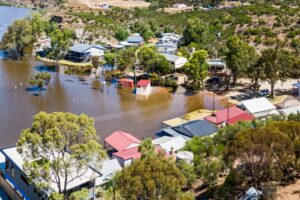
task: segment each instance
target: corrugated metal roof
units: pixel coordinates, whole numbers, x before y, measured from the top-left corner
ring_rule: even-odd
[[[94,48],[92,47],[104,50],[106,49],[101,45],[97,45],[81,44],[74,44],[71,48],[70,46],[70,51],[79,52],[77,53],[82,53],[90,49],[90,48]]]
[[[262,97],[260,98],[251,99],[247,100],[241,101],[241,103],[251,114],[266,111],[271,110],[276,108],[273,104],[264,97]]]
[[[110,145],[115,149],[118,151],[121,151],[129,147],[131,147],[136,144],[136,145],[140,143],[140,140],[131,135],[131,134],[119,131],[117,131],[111,134],[111,135],[104,139],[104,141]]]
[[[190,121],[186,123],[172,128],[174,130],[180,134],[190,137],[199,136],[207,136],[217,132],[218,129],[217,128],[214,124],[208,121],[204,120],[193,120],[195,121]]]
[[[177,60],[181,58],[185,58],[183,57],[182,57],[174,55],[163,53],[159,53],[162,55],[169,61],[171,62],[175,62]]]

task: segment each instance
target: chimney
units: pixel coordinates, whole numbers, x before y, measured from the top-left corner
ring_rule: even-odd
[[[174,155],[174,147],[171,147],[171,149],[170,154],[173,155]]]

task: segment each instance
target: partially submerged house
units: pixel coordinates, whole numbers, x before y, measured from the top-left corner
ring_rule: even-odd
[[[166,59],[168,61],[171,63],[173,70],[174,70],[178,69],[182,67],[186,64],[187,60],[187,58],[179,56],[163,53],[160,54],[163,55]]]
[[[257,98],[246,100],[240,102],[241,107],[244,107],[246,111],[256,118],[262,118],[270,116],[279,114],[274,105],[264,97],[260,97],[262,98]]]
[[[140,80],[137,84],[136,90],[136,94],[138,95],[142,95],[146,96],[151,94],[152,89],[151,88],[151,81],[149,80]]]
[[[204,119],[220,127],[224,126],[228,124],[231,125],[235,124],[240,121],[249,121],[253,120],[253,116],[250,114],[239,108],[235,106],[231,106],[231,107],[219,110],[214,113],[213,114],[206,117]]]
[[[188,122],[174,127],[170,127],[162,129],[161,135],[170,136],[180,136],[184,138],[186,140],[190,140],[192,137],[197,136],[203,137],[208,136],[210,136],[217,132],[218,129],[217,126],[210,122],[206,120],[196,120],[192,121],[188,121]]]
[[[46,190],[40,190],[36,188],[34,183],[32,183],[26,173],[24,172],[23,167],[24,161],[22,156],[18,152],[16,147],[10,147],[12,148],[1,149],[1,152],[4,156],[4,163],[1,163],[1,168],[0,185],[9,196],[13,199],[38,200],[47,199],[52,192],[60,192],[57,184],[50,182],[50,187]],[[102,176],[100,173],[94,169],[90,167],[77,174],[74,169],[74,174],[70,174],[70,177],[74,177],[73,179],[69,180],[69,184],[67,186],[67,192],[74,192],[79,190],[82,188],[87,188],[89,191],[89,199],[95,199],[95,195],[96,179]],[[61,181],[65,181],[63,177],[61,177]],[[63,188],[60,189],[63,190]]]
[[[124,79],[119,79],[117,80],[117,84],[122,86],[123,87],[134,87],[134,81],[132,79],[128,79],[122,78]]]
[[[188,122],[188,121],[182,118],[177,117],[175,118],[163,121],[162,124],[162,128],[170,127],[174,127]]]
[[[68,59],[75,62],[88,62],[93,57],[97,57],[101,58],[104,56],[104,52],[105,48],[101,45],[96,45],[80,44],[76,44],[71,47],[67,56]]]

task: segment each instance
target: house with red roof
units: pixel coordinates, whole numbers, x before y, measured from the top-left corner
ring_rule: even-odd
[[[149,80],[140,80],[137,84],[136,90],[136,94],[139,95],[146,95],[146,96],[150,94],[151,92],[151,81]]]
[[[112,157],[117,159],[122,167],[130,165],[133,161],[133,160],[138,159],[141,157],[141,153],[138,151],[138,147],[139,146],[135,147],[123,150],[123,151],[116,152],[112,154]]]
[[[108,152],[108,154],[114,158],[118,158],[117,159],[122,166],[126,166],[130,164],[134,159],[138,158],[142,155],[138,152],[138,147],[141,141],[137,138],[132,135],[132,134],[120,131],[116,131],[106,138],[104,140],[104,147]]]
[[[232,124],[236,124],[239,121],[251,121],[253,118],[254,117],[250,114],[239,108],[235,106],[234,106],[220,110],[217,111],[212,115],[205,117],[205,121],[206,120],[212,123],[213,123],[218,126],[223,126],[227,124],[232,125]]]
[[[116,131],[106,138],[104,140],[104,148],[108,150],[109,151],[117,152],[132,148],[138,146],[141,141],[129,133],[124,132],[120,131]]]

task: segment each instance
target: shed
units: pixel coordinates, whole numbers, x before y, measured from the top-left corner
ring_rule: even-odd
[[[245,107],[246,111],[252,115],[253,117],[258,118],[268,117],[269,116],[279,114],[274,105],[264,97],[260,97],[262,98],[257,98],[246,100],[240,102],[243,107]]]
[[[188,151],[180,151],[182,152],[178,152],[176,156],[177,156],[177,161],[183,161],[187,163],[188,164],[193,164],[194,154],[192,152]]]
[[[137,84],[136,90],[136,94],[139,95],[149,95],[151,92],[151,81],[149,80],[140,80]]]
[[[116,81],[124,87],[134,87],[134,81],[131,79],[127,79],[123,78],[125,79],[118,79],[120,80]]]

